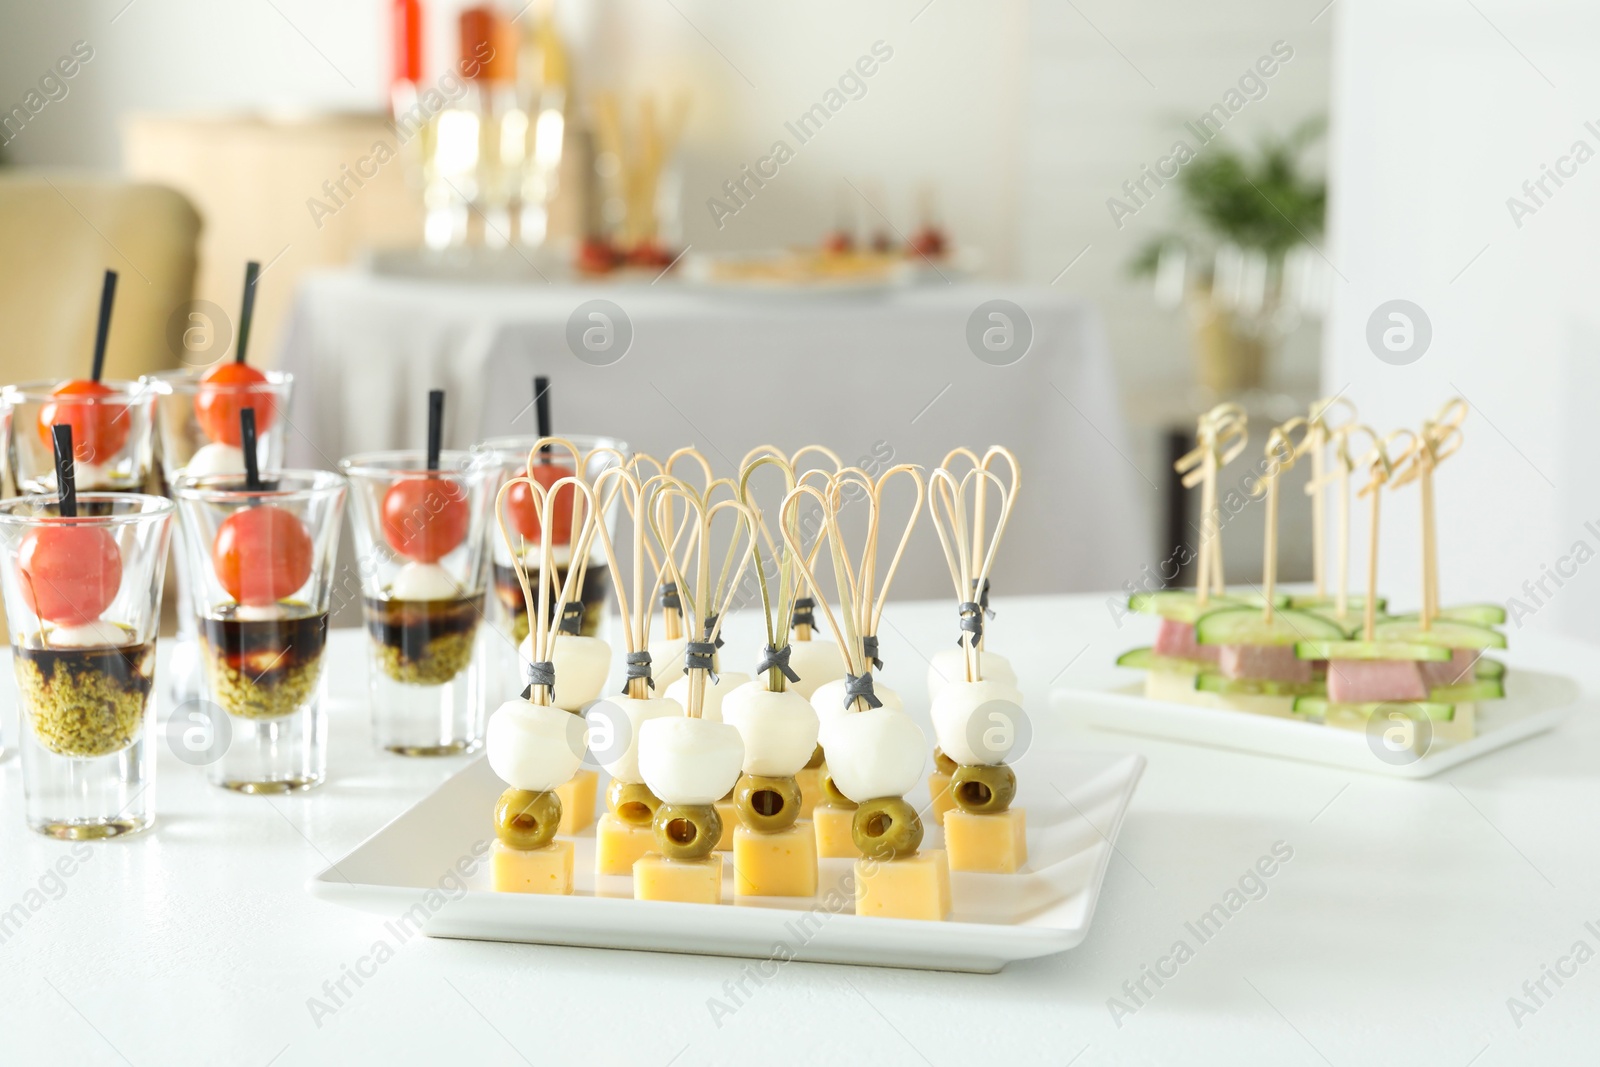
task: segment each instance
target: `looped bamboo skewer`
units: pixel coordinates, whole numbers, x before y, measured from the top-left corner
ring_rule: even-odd
[[[899,464],[885,471],[875,479],[859,468],[844,468],[836,480],[842,496],[845,488],[853,483],[863,491],[868,507],[868,524],[857,566],[852,574],[849,557],[845,557],[846,572],[851,584],[852,602],[841,607],[853,613],[856,630],[863,647],[863,657],[871,669],[877,656],[866,654],[870,646],[874,645],[889,591],[923,507],[926,490],[920,468],[909,464]],[[915,488],[915,498],[892,557],[884,570],[881,585],[878,581],[878,554],[881,523],[884,512],[883,491],[895,476],[909,477]]]
[[[1197,446],[1174,463],[1174,470],[1182,475],[1181,483],[1184,488],[1202,487],[1202,526],[1197,565],[1197,603],[1202,607],[1206,606],[1212,593],[1220,595],[1226,590],[1220,544],[1220,520],[1216,496],[1216,482],[1221,469],[1242,454],[1248,443],[1248,416],[1242,407],[1233,403],[1219,404],[1200,416],[1197,427]]]
[[[524,469],[529,480],[536,480],[533,471],[536,466],[549,465],[554,448],[563,448],[571,458],[573,474],[593,490],[598,479],[589,479],[588,472],[597,458],[610,460],[604,469],[623,465],[627,460],[620,451],[608,446],[598,446],[585,453],[580,451],[571,440],[557,436],[546,436],[538,439],[531,448]],[[563,598],[556,606],[558,619],[568,603],[581,603],[589,562],[588,546],[592,546],[592,536],[581,555],[577,551],[582,521],[578,509],[572,508],[567,543],[571,552],[568,564],[569,572],[576,569],[578,574],[572,593],[572,599]],[[602,524],[615,501],[616,488],[612,488],[608,496],[596,494],[597,521]]]
[[[785,497],[779,512],[779,526],[800,574],[824,614],[850,675],[857,678],[870,677],[870,664],[865,663],[863,647],[857,632],[854,611],[846,610],[852,603],[852,584],[848,574],[848,558],[838,520],[843,501],[837,481],[831,478],[827,487],[820,489],[806,481],[801,481]],[[812,558],[807,558],[798,535],[797,513],[800,502],[808,497],[821,508],[823,530],[818,540],[828,544],[841,611],[836,615],[816,575]],[[866,696],[856,696],[852,702],[856,711],[868,710]]]
[[[497,493],[495,510],[497,526],[512,557],[512,564],[522,590],[530,622],[529,638],[532,664],[548,664],[552,659],[556,630],[549,614],[551,590],[565,602],[571,595],[576,577],[575,568],[569,566],[565,581],[557,591],[552,563],[554,500],[568,486],[575,495],[574,513],[578,496],[583,500],[584,525],[578,546],[586,551],[596,523],[594,496],[589,486],[576,476],[559,479],[547,489],[531,477],[520,476],[506,481]],[[519,483],[526,484],[537,506],[541,524],[539,589],[536,604],[526,565],[506,523],[505,500],[512,487]],[[528,698],[532,703],[548,706],[554,701],[552,680],[530,685]]]
[[[761,446],[746,455],[741,467],[739,482],[740,499],[751,511],[759,537],[752,537],[750,546],[761,597],[768,648],[776,654],[789,647],[788,635],[800,580],[794,565],[794,556],[784,539],[782,551],[773,540],[763,512],[756,504],[751,481],[755,472],[765,466],[775,467],[783,475],[785,496],[794,489],[796,482],[793,467],[788,457],[770,446]],[[776,604],[768,583],[767,568],[760,552],[763,540],[777,568],[778,586]],[[773,692],[785,691],[788,683],[782,668],[775,666],[768,668],[767,688]]]
[[[1417,443],[1416,434],[1402,428],[1381,439],[1374,437],[1372,448],[1359,460],[1359,465],[1367,467],[1370,475],[1368,483],[1357,494],[1370,497],[1370,520],[1365,599],[1363,617],[1363,640],[1370,642],[1375,639],[1380,517],[1382,490],[1390,484],[1394,471],[1409,458]],[[1390,445],[1403,438],[1409,439],[1409,444],[1401,451],[1398,463],[1390,454]]]
[[[1297,416],[1271,430],[1265,448],[1267,468],[1252,495],[1262,495],[1266,503],[1263,561],[1263,618],[1270,624],[1275,616],[1275,590],[1277,566],[1278,488],[1279,478],[1290,469],[1307,448],[1309,424],[1305,418]],[[1298,442],[1292,437],[1297,430],[1301,433]]]
[[[930,474],[927,496],[929,512],[946,559],[959,605],[973,604],[980,615],[975,624],[977,635],[982,633],[981,605],[967,599],[973,590],[982,589],[987,581],[1005,523],[1013,503],[1010,492],[997,476],[980,466],[970,471],[959,481],[948,468],[941,467]],[[968,527],[967,492],[970,483],[992,480],[1001,498],[1002,521],[997,525],[996,534],[982,554],[967,549],[978,544],[970,535]],[[965,654],[966,682],[982,681],[980,644],[973,630],[963,625],[960,642]]]
[[[724,615],[750,558],[748,551],[737,553],[741,529],[747,537],[756,537],[753,516],[739,499],[725,499],[710,505],[707,499],[717,483],[713,480],[705,494],[698,493],[687,483],[668,474],[662,483],[653,506],[645,511],[657,541],[663,541],[660,524],[663,517],[670,519],[673,499],[681,497],[697,531],[695,561],[695,590],[688,593],[683,574],[671,553],[665,553],[664,558],[670,580],[678,584],[693,611],[697,606],[716,607],[716,612],[706,611],[707,618],[714,615],[715,620],[704,634],[702,643],[713,645],[720,633]],[[719,580],[717,599],[713,600],[710,551],[714,519],[723,511],[732,511],[737,519],[729,554],[741,558],[730,582],[726,568]],[[709,667],[693,663],[696,655],[686,651],[686,673],[689,679],[686,715],[694,719],[701,716]]]
[[[1456,453],[1464,443],[1463,424],[1469,409],[1464,399],[1454,398],[1445,403],[1430,419],[1424,421],[1422,430],[1410,455],[1410,463],[1394,482],[1395,488],[1417,481],[1420,487],[1423,566],[1423,592],[1420,619],[1421,630],[1427,631],[1440,609],[1437,558],[1436,518],[1433,474],[1440,462]]]
[[[1375,431],[1365,425],[1351,422],[1342,424],[1332,429],[1328,438],[1334,454],[1332,469],[1308,482],[1306,492],[1314,496],[1320,494],[1328,483],[1337,486],[1336,528],[1337,532],[1336,561],[1337,570],[1334,595],[1336,617],[1343,623],[1348,615],[1351,508],[1351,476],[1357,464],[1350,451],[1350,440],[1358,434],[1364,434],[1369,442],[1376,443],[1380,440]]]
[[[1308,448],[1312,464],[1311,480],[1306,491],[1311,496],[1313,533],[1313,570],[1316,596],[1320,599],[1326,597],[1325,532],[1324,496],[1320,488],[1323,483],[1326,471],[1326,450],[1332,434],[1342,427],[1354,424],[1358,416],[1353,403],[1340,395],[1313,400],[1308,411]],[[1341,422],[1331,425],[1328,417],[1331,412],[1342,409],[1347,417]]]
[[[667,572],[661,556],[670,555],[676,560],[680,571],[687,570],[695,548],[696,531],[688,529],[692,525],[686,520],[676,526],[672,541],[661,545],[659,555],[655,546],[647,541],[646,546],[651,563],[659,576]],[[675,585],[670,590],[670,598],[679,602],[673,605],[662,603],[663,636],[667,640],[678,640],[684,637],[680,594]],[[629,463],[636,470],[647,467],[653,468],[655,474],[640,481],[642,485],[670,475],[670,468],[686,450],[680,449],[665,463],[645,453],[635,453]],[[665,598],[669,593],[669,580],[658,581],[658,589]],[[673,528],[670,504],[663,528]],[[708,464],[700,457],[708,482],[712,480]],[[686,543],[682,538],[687,529],[690,535]]]
[[[990,478],[977,478],[974,488],[971,529],[971,558],[975,570],[980,568],[984,571],[982,579],[974,578],[975,586],[968,593],[972,601],[979,603],[985,614],[990,617],[988,573],[1010,520],[1020,486],[1020,465],[1014,453],[1004,446],[994,445],[987,449],[981,459],[969,448],[959,446],[946,454],[942,467],[954,473],[953,459],[966,458],[975,470],[980,470],[994,477],[1001,490],[1002,503],[992,536],[988,533],[987,499]],[[1010,472],[1009,482],[1001,482],[992,472],[997,460],[1003,460]],[[984,647],[986,636],[980,636],[976,647],[981,651]],[[981,566],[986,558],[990,566]]]
[[[633,590],[631,602],[621,576],[613,541],[603,522],[599,523],[597,533],[606,559],[613,575],[613,586],[622,623],[625,652],[631,656],[649,650],[651,615],[667,571],[657,564],[654,581],[647,594],[645,587],[645,558],[656,558],[650,539],[653,533],[644,515],[648,513],[651,497],[665,476],[657,475],[641,485],[636,473],[624,466],[606,468],[596,479],[594,490],[604,498],[603,487],[613,480],[616,484],[611,496],[621,493],[633,527],[631,577]],[[647,699],[654,682],[648,674],[625,681],[625,694],[636,699]]]

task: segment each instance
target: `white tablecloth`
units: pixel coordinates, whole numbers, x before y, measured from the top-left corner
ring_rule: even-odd
[[[1593,1064],[1600,1041],[1600,961],[1573,964],[1574,943],[1597,947],[1600,819],[1600,651],[1574,642],[1520,637],[1507,659],[1577,675],[1587,693],[1581,711],[1559,729],[1422,783],[1125,736],[1065,730],[1047,711],[1051,683],[1087,687],[1125,680],[1109,663],[1119,650],[1150,640],[1151,619],[1112,621],[1100,596],[999,599],[990,637],[1014,658],[1036,730],[1018,775],[1038,774],[1050,750],[1142,751],[1150,763],[1133,799],[1088,938],[1078,949],[983,977],[793,963],[752,984],[743,960],[395,937],[383,918],[312,900],[302,884],[464,765],[464,759],[409,760],[372,751],[357,631],[335,631],[330,642],[330,782],[314,792],[284,799],[226,794],[162,749],[156,829],[140,838],[94,844],[65,877],[50,872],[74,848],[23,828],[18,760],[0,762],[0,1063],[171,1066],[630,1064],[651,1067],[736,1063],[970,1067],[992,1064],[1557,1065]],[[883,634],[884,674],[927,728],[922,656],[948,644],[946,604],[891,604]],[[1224,899],[1277,843],[1293,853],[1204,944],[1186,928]],[[1182,938],[1195,953],[1157,988],[1146,972]],[[751,619],[730,619],[728,656],[743,662],[755,653]],[[707,1002],[743,979],[743,1007],[718,1022]],[[319,1026],[307,1002],[343,980],[347,994]],[[1546,965],[1572,974],[1559,986],[1541,973]],[[1536,1009],[1513,1018],[1508,997]],[[1545,983],[1536,1005],[1523,983]],[[1143,982],[1137,1006],[1123,984]],[[1113,1014],[1110,997],[1138,1010]],[[371,963],[380,940],[391,954]]]
[[[853,464],[864,458],[936,466],[953,445],[1007,444],[1019,454],[1026,483],[993,580],[996,591],[1056,592],[1119,586],[1155,558],[1138,473],[1130,463],[1103,324],[1094,308],[1048,289],[963,284],[846,295],[762,295],[689,288],[678,284],[597,286],[460,285],[342,273],[311,274],[300,286],[280,361],[299,381],[289,461],[323,467],[354,451],[423,445],[427,389],[447,388],[446,444],[462,448],[491,435],[532,434],[531,377],[550,375],[556,431],[614,435],[658,456],[693,442],[728,476],[749,448],[768,441],[789,450],[809,442],[827,443]],[[1032,322],[1033,345],[1017,364],[1001,367],[980,362],[967,343],[968,318],[981,303],[996,298],[1014,301]],[[567,347],[568,320],[581,304],[596,297],[614,301],[632,322],[633,342],[625,357],[607,367],[585,364]],[[904,597],[939,597],[951,592],[936,540],[928,528],[914,543],[894,592]]]

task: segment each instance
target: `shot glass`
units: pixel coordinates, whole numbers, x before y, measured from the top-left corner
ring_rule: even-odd
[[[524,672],[519,666],[518,649],[530,631],[527,608],[508,547],[492,520],[489,531],[492,597],[488,598],[487,618],[506,640],[487,643],[489,679],[496,704],[520,694],[525,682]],[[608,607],[613,599],[612,574],[598,538],[591,544],[580,600],[584,607],[580,622],[581,635],[607,638]],[[473,447],[473,452],[494,465],[496,473],[491,493],[492,499],[506,480],[524,475],[529,455],[539,439],[528,435],[491,438]],[[539,577],[539,530],[536,516],[513,513],[506,517],[513,531],[521,534],[527,543],[524,560],[535,591]],[[600,448],[613,449],[626,461],[629,455],[627,443],[610,437],[583,435],[562,435],[585,456]],[[568,531],[554,531],[558,586],[566,579],[571,560]],[[616,457],[602,453],[591,457],[583,474],[591,485],[605,468],[616,465]],[[573,458],[558,449],[549,455],[553,480],[569,473]],[[620,500],[614,498],[604,517],[608,533],[614,534]],[[551,604],[552,615],[558,606]]]
[[[57,489],[51,426],[64,423],[72,426],[75,458],[75,480],[78,491],[141,491],[145,486],[152,467],[155,392],[146,382],[104,381],[105,393],[54,393],[60,382],[37,381],[7,386],[1,395],[13,411],[6,446],[11,471],[20,494],[54,494]]]
[[[484,616],[488,531],[496,469],[486,458],[461,451],[443,451],[438,470],[428,471],[422,450],[361,454],[339,461],[351,484],[353,520],[369,652],[369,693],[375,742],[381,749],[407,756],[448,755],[476,750],[483,742],[487,701],[484,641],[504,639],[493,628],[479,625]]]
[[[264,382],[247,384],[204,384],[197,369],[162,372],[139,379],[155,394],[155,462],[163,495],[172,496],[172,488],[182,475],[242,474],[244,469],[240,441],[239,413],[245,406],[256,410],[258,469],[268,476],[282,466],[288,424],[283,417],[291,401],[292,375],[268,371]],[[174,707],[202,697],[204,684],[195,612],[187,610],[194,597],[189,569],[189,553],[185,547],[182,521],[174,528],[173,563],[180,610],[165,673]]]
[[[173,488],[178,503],[191,582],[191,597],[181,610],[193,619],[204,676],[204,700],[180,705],[178,711],[196,727],[193,744],[172,745],[182,760],[205,765],[212,784],[244,793],[286,793],[315,787],[326,778],[328,725],[323,705],[324,663],[331,594],[347,483],[340,475],[323,471],[282,470],[263,480],[263,489],[248,489],[238,475],[180,476]]]
[[[56,496],[27,496],[0,502],[0,570],[20,700],[20,740],[25,816],[30,829],[62,839],[94,839],[136,833],[149,827],[154,819],[153,687],[156,634],[173,511],[173,502],[152,494],[78,493],[76,517],[63,517]]]

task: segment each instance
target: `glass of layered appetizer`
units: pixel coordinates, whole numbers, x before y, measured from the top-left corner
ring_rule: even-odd
[[[21,752],[25,816],[31,829],[61,839],[93,839],[140,832],[152,825],[155,753],[150,742],[155,717],[151,697],[155,663],[155,641],[173,508],[172,502],[152,495],[74,491],[69,474],[62,493],[24,496],[0,502],[0,569],[21,709]]]
[[[227,715],[228,746],[207,766],[209,779],[218,786],[246,793],[284,793],[315,787],[325,779],[327,723],[321,700],[329,608],[346,485],[345,478],[331,472],[282,470],[265,477],[253,470],[248,474],[180,475],[173,489],[179,505],[191,592],[181,608],[197,633],[209,715]]]
[[[408,756],[446,755],[475,750],[482,745],[486,712],[486,672],[480,642],[505,639],[478,624],[484,619],[488,534],[498,470],[484,455],[434,449],[362,454],[342,459],[339,466],[351,483],[356,544],[369,644],[369,688],[375,741],[385,750]]]

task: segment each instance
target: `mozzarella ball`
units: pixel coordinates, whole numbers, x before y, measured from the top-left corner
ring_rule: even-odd
[[[405,564],[396,572],[389,591],[391,597],[398,600],[427,601],[454,599],[461,595],[461,588],[449,571],[438,563],[424,563],[412,561]]]
[[[840,715],[821,723],[820,740],[827,755],[828,772],[839,791],[858,804],[873,799],[904,796],[918,785],[926,761],[927,743],[919,726],[901,709],[881,708]]]
[[[197,450],[183,469],[184,474],[198,477],[242,473],[246,472],[242,448],[214,441]]]
[[[645,783],[664,803],[685,805],[709,805],[727,795],[739,777],[743,760],[743,744],[738,730],[728,724],[677,716],[649,720],[640,726],[638,764]]]
[[[567,634],[556,636],[552,653],[552,662],[555,671],[556,683],[553,699],[556,705],[570,712],[579,711],[588,703],[598,697],[605,684],[611,661],[611,648],[608,642],[597,637]],[[531,647],[531,642],[525,642],[525,647]]]
[[[960,680],[964,681],[966,677],[965,652],[961,647],[940,650],[932,658],[927,674],[927,686],[930,702],[948,682]],[[979,655],[980,674],[983,680],[1000,682],[1016,687],[1017,677],[1010,663],[1005,657],[990,651],[980,650]]]
[[[792,688],[777,693],[769,691],[764,681],[751,681],[728,693],[722,704],[723,720],[738,729],[744,744],[744,774],[781,777],[792,776],[807,765],[816,747],[819,729],[818,716],[810,703]]]
[[[132,638],[131,632],[102,619],[98,619],[82,625],[67,627],[57,627],[45,632],[47,646],[57,648],[95,648],[116,647],[128,644]]]
[[[847,708],[845,702],[847,683],[843,678],[821,684],[812,695],[810,702],[820,720],[824,722],[841,715],[851,713],[854,709],[854,702]],[[884,707],[903,711],[903,700],[894,690],[877,682],[874,678],[874,692]]]
[[[486,750],[491,769],[512,788],[538,792],[549,791],[570,780],[580,765],[584,749],[584,719],[552,706],[535,705],[520,698],[504,702],[491,716],[486,729]]]
[[[717,723],[725,720],[722,711],[725,698],[734,690],[750,682],[750,675],[740,672],[723,672],[718,674],[716,683],[707,677],[700,718]],[[686,673],[667,687],[665,695],[687,709],[689,680]]]
[[[685,675],[684,661],[687,638],[666,639],[662,638],[649,644],[648,649],[652,658],[652,676],[657,690],[663,690]]]
[[[790,683],[791,687],[801,695],[809,699],[820,685],[828,681],[843,678],[846,672],[844,661],[835,642],[817,637],[804,641],[792,641],[791,646],[790,667],[799,677],[799,681]]]
[[[953,681],[944,686],[933,700],[931,714],[939,748],[956,763],[966,765],[995,765],[1004,762],[1014,743],[1017,724],[1015,720],[1021,713],[1022,695],[1015,687],[1002,682],[986,680],[979,682]],[[985,706],[994,702],[1003,703],[985,711]]]
[[[640,728],[645,722],[660,718],[685,716],[683,708],[674,701],[663,697],[639,699],[617,694],[594,703],[585,713],[590,732],[589,737],[591,753],[613,778],[631,784],[643,782],[638,760]]]
[[[110,470],[107,466],[81,461],[75,461],[74,474],[75,488],[81,491],[115,489],[111,483]]]

